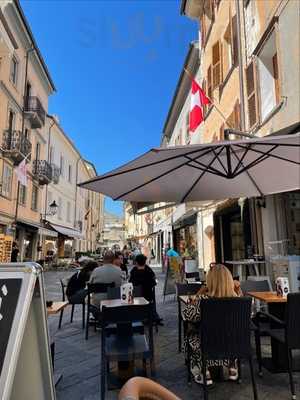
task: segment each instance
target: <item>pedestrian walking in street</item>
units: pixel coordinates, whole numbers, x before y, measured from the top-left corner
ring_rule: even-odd
[[[11,262],[17,262],[18,260],[19,249],[17,243],[14,241],[12,245],[11,260]]]

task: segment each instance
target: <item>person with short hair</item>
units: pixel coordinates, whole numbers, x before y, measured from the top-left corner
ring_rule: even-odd
[[[104,254],[103,261],[103,265],[96,268],[93,271],[90,278],[90,283],[107,283],[105,284],[114,283],[116,287],[120,287],[122,282],[122,276],[120,267],[113,264],[114,257],[114,253],[112,251],[108,251]],[[100,306],[101,300],[107,299],[107,295],[104,293],[97,293],[92,296],[92,305]]]
[[[142,294],[144,298],[153,304],[153,315],[154,319],[157,324],[163,325],[162,320],[156,312],[155,293],[156,279],[155,274],[151,268],[146,264],[147,258],[144,254],[140,254],[135,257],[135,265],[131,271],[129,281],[135,286],[140,286],[142,289]]]
[[[113,262],[114,265],[118,266],[121,270],[122,272],[126,274],[126,279],[128,275],[128,269],[126,264],[125,263],[124,257],[122,253],[122,252],[117,251],[119,252],[115,252]]]

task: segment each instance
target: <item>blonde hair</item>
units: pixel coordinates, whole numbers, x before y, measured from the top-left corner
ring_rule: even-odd
[[[237,296],[234,290],[234,282],[231,273],[228,268],[221,264],[214,264],[210,270],[207,275],[206,281],[208,290],[208,294],[213,297],[235,297]]]

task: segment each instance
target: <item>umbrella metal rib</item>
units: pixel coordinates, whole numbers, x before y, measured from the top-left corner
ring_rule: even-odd
[[[120,200],[122,197],[127,195],[151,183],[161,178],[182,167],[190,164],[190,163],[195,161],[199,156],[198,154],[195,158],[185,162],[157,176],[142,184],[141,184],[134,188],[124,193],[123,193],[115,198],[112,199],[114,200]],[[208,149],[203,155],[208,154],[211,150],[211,148]],[[178,158],[186,155],[182,155],[175,157]],[[159,162],[156,163],[160,163],[167,160],[163,160]],[[132,169],[133,172],[136,169]],[[151,165],[150,163],[147,167]],[[114,176],[116,175],[112,175],[110,176]],[[128,171],[129,170],[125,171],[128,172]],[[118,175],[120,174],[115,174]]]
[[[206,172],[210,172],[208,171],[210,167],[214,162],[222,151],[223,151],[224,147],[224,145],[211,161],[207,167],[207,171],[203,171],[200,175],[195,181],[194,183],[186,193],[183,197],[181,201],[181,203],[183,203],[187,197],[192,191],[197,184],[198,184],[201,179],[205,174]]]

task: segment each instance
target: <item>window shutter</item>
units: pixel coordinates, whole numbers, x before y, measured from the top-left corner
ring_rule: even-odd
[[[211,21],[214,21],[215,19],[215,0],[210,0],[210,7]]]
[[[276,103],[277,105],[280,101],[280,86],[278,68],[278,59],[277,54],[276,52],[272,59],[273,65],[273,69],[274,79],[275,89]]]
[[[224,123],[223,123],[220,128],[219,137],[219,138],[221,141],[225,140],[224,135],[224,130],[225,128]]]
[[[237,28],[237,16],[235,15],[230,19],[231,29],[231,43],[232,61],[233,65],[236,65],[238,62],[238,47]]]
[[[209,98],[212,99],[212,73],[211,69],[212,71],[211,65],[210,65],[207,72],[207,93]]]
[[[241,126],[240,111],[240,104],[238,100],[235,104],[234,109],[234,117],[235,121],[234,125],[235,129],[240,130],[241,130]]]
[[[253,127],[257,122],[258,120],[258,115],[257,94],[256,83],[255,78],[256,80],[255,66],[254,61],[251,61],[251,62],[246,69],[246,80],[247,94],[248,112],[249,124],[249,128]]]
[[[221,57],[221,43],[222,42],[218,41],[213,45],[212,50],[212,60],[213,80],[213,89],[214,89],[220,85],[221,81],[222,72]]]
[[[202,83],[202,88],[205,94],[206,92],[207,94],[206,90],[206,83],[205,78]],[[207,105],[203,105],[203,116],[205,117],[207,110]]]
[[[205,47],[206,37],[206,30],[205,19],[205,15],[204,13],[201,17],[201,45],[203,49]]]

